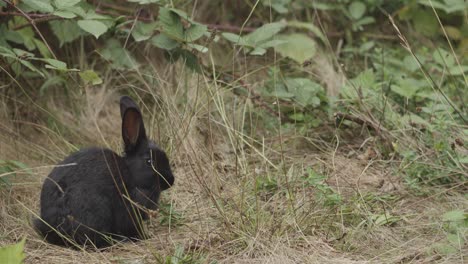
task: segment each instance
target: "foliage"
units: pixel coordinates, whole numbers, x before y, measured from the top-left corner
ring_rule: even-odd
[[[24,247],[26,239],[22,239],[19,243],[12,245],[0,248],[0,262],[6,264],[22,264],[25,257],[24,251]]]
[[[160,254],[156,254],[157,263],[172,264],[188,264],[207,263],[205,258],[199,253],[187,252],[183,246],[181,245],[176,245],[174,253],[172,256],[168,256],[164,257],[159,255]]]
[[[18,161],[12,160],[0,160],[0,188],[2,187],[6,187],[8,188],[12,186],[12,184],[11,179],[15,177],[17,172],[20,170],[24,172],[24,173],[28,173],[31,174],[31,172],[29,168],[23,163]]]
[[[327,176],[323,175],[316,172],[310,168],[308,168],[308,173],[304,179],[305,186],[310,186],[316,188],[317,194],[316,192],[317,200],[327,206],[331,207],[339,205],[342,203],[342,198],[339,193],[336,193],[326,182]]]

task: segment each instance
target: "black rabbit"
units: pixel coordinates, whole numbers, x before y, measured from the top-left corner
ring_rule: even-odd
[[[125,147],[125,153],[121,156],[110,150],[103,148],[90,148],[81,150],[72,154],[53,169],[43,185],[40,199],[41,219],[34,219],[33,223],[37,231],[49,242],[56,245],[76,247],[85,246],[100,248],[112,245],[114,240],[133,240],[146,238],[142,225],[142,221],[148,218],[147,213],[140,208],[156,209],[160,192],[169,188],[173,185],[174,179],[167,156],[155,143],[147,138],[141,113],[138,107],[130,97],[124,95],[120,101],[120,106],[122,121],[122,135]]]

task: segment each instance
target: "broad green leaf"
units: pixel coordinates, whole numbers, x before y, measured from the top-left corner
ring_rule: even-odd
[[[112,20],[112,18],[110,16],[99,14],[94,11],[94,9],[89,9],[85,14],[83,17],[85,21],[86,20]],[[69,11],[70,11],[75,8],[70,8]],[[101,21],[103,22],[105,21]]]
[[[138,21],[137,21],[135,26],[133,30],[132,31],[132,35],[136,42],[144,41],[152,37],[153,32],[156,28],[157,24],[156,22],[149,23],[145,23]]]
[[[284,14],[288,12],[287,5],[291,4],[291,0],[263,0],[262,3],[266,6],[271,6],[272,9],[281,14]]]
[[[361,18],[362,18],[366,11],[366,5],[363,3],[359,1],[353,1],[348,8],[350,14],[353,19],[357,20]]]
[[[416,31],[424,35],[429,37],[434,36],[438,33],[439,29],[439,25],[437,19],[434,15],[431,10],[427,10],[419,9],[415,11],[415,12],[412,20]]]
[[[34,11],[36,11],[44,13],[51,13],[55,10],[54,9],[50,3],[50,0],[22,0],[24,1],[20,1],[29,7]]]
[[[253,46],[256,46],[265,41],[270,39],[283,29],[286,25],[286,23],[280,22],[274,22],[276,23],[272,23],[266,24],[255,30],[254,32],[250,33],[244,37],[245,40]]]
[[[434,61],[440,65],[441,66],[445,66],[450,67],[454,66],[455,62],[455,59],[452,54],[443,49],[439,48],[438,50],[434,51],[433,56]]]
[[[85,70],[87,71],[80,72],[79,75],[84,82],[86,83],[90,83],[93,85],[97,85],[102,83],[103,82],[102,80],[97,73],[92,70]]]
[[[266,53],[266,49],[265,48],[257,47],[255,48],[248,54],[253,55],[261,56],[264,55]]]
[[[284,40],[272,39],[274,40],[270,40],[263,43],[258,46],[258,48],[263,48],[265,49],[275,47],[281,44],[286,43],[286,41]]]
[[[192,42],[198,39],[204,35],[208,30],[207,26],[197,23],[192,23],[189,28],[185,30],[185,35],[184,37],[186,41]]]
[[[46,58],[50,58],[51,56],[51,54],[49,50],[45,44],[42,41],[38,39],[33,39],[33,41],[39,51],[42,56],[42,57]]]
[[[77,22],[79,27],[85,31],[94,35],[96,39],[103,34],[108,30],[108,27],[103,23],[99,21],[95,20],[80,20]]]
[[[295,121],[297,121],[301,122],[305,120],[305,115],[303,113],[299,112],[300,113],[296,113],[289,115],[289,118]]]
[[[29,61],[23,60],[18,60],[20,63],[21,64],[23,65],[33,72],[37,73],[42,76],[40,77],[45,77],[43,73],[36,67],[31,63]]]
[[[162,28],[162,31],[168,35],[168,36],[177,40],[184,41],[184,30],[183,25],[180,19],[180,16],[174,12],[170,9],[166,8],[160,8],[159,15],[159,20],[161,24]]]
[[[396,93],[406,98],[410,99],[414,98],[413,97],[416,93],[418,91],[419,87],[405,86],[404,86],[396,85],[396,84],[391,86],[391,90]]]
[[[12,245],[0,248],[0,263],[11,264],[20,264],[24,262],[25,256],[24,251],[25,239],[22,239],[19,243]]]
[[[227,33],[222,33],[222,36],[229,41],[238,45],[243,46],[247,46],[252,47],[252,45],[246,41],[243,37],[233,33],[225,32]]]
[[[171,50],[178,47],[181,44],[175,40],[170,38],[166,35],[164,33],[160,33],[152,38],[150,42],[155,46],[159,48],[167,50]]]
[[[465,211],[461,210],[454,210],[445,213],[442,215],[442,219],[445,221],[454,222],[462,221],[468,218],[468,215],[463,212]]]
[[[449,73],[452,75],[462,75],[468,73],[468,65],[464,65],[458,66],[459,65],[455,65],[449,69]]]
[[[308,30],[318,37],[323,43],[327,43],[327,39],[320,29],[313,24],[311,23],[296,21],[290,21],[286,24],[290,27],[298,28],[302,29],[306,29]]]
[[[21,34],[16,31],[10,30],[7,27],[6,23],[2,25],[0,25],[0,36],[2,36],[7,40],[13,42],[17,44],[22,44],[23,42],[23,38]]]
[[[112,62],[114,62],[109,65],[113,68],[118,69],[131,69],[139,67],[137,63],[133,57],[127,50],[123,48],[120,42],[114,39],[107,40],[105,48],[101,51],[101,55],[106,59]]]
[[[25,58],[26,57],[34,57],[34,54],[23,50],[21,49],[13,48],[13,52],[19,57]]]
[[[315,43],[311,38],[304,34],[295,33],[288,35],[279,35],[276,39],[285,41],[286,42],[275,47],[275,50],[283,56],[288,57],[297,62],[301,64],[310,59],[315,55],[316,50]]]
[[[68,11],[62,11],[59,10],[52,13],[55,15],[63,18],[69,19],[74,18],[77,16],[75,13]]]
[[[57,9],[61,10],[61,9],[73,7],[80,2],[82,1],[80,0],[54,0],[54,4]]]
[[[204,46],[196,44],[190,43],[188,43],[187,46],[198,51],[202,53],[206,53],[208,50],[208,48]]]
[[[67,70],[67,64],[64,62],[54,59],[43,59],[43,61],[47,62],[51,67],[48,68],[55,68],[61,70]],[[47,65],[46,66],[47,68]]]
[[[49,24],[52,30],[52,31],[58,39],[60,43],[60,47],[64,45],[65,43],[69,43],[75,40],[86,33],[82,30],[80,28],[77,24],[76,21],[70,20],[65,20],[61,21],[50,21]]]
[[[415,58],[411,55],[408,55],[404,57],[403,62],[403,66],[408,70],[412,72],[413,72],[419,69],[419,65]]]
[[[324,89],[321,86],[321,85],[307,78],[289,78],[285,80],[288,91],[294,94],[294,100],[304,107],[309,106],[316,107],[320,105],[320,100],[317,96],[318,93]]]

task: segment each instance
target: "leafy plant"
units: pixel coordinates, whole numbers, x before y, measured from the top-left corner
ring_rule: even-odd
[[[187,252],[184,247],[185,246],[180,245],[176,245],[173,255],[164,257],[157,254],[156,257],[158,263],[171,264],[189,264],[206,263],[206,260],[204,256],[199,253]],[[215,262],[210,262],[213,263]]]
[[[464,248],[467,242],[466,238],[468,230],[468,214],[462,210],[454,210],[444,213],[442,216],[442,220],[444,221],[443,228],[447,234],[445,239],[433,245],[432,249],[439,253],[447,255],[457,252],[462,248]]]
[[[0,188],[2,187],[6,187],[8,188],[12,186],[11,179],[16,176],[16,172],[19,170],[23,171],[23,172],[31,174],[30,170],[26,165],[21,162],[13,160],[0,160]]]
[[[327,176],[323,175],[316,172],[310,168],[307,169],[307,174],[304,179],[305,186],[310,186],[315,188],[316,192],[317,200],[324,204],[325,206],[332,207],[337,206],[342,204],[342,198],[340,194],[335,192],[335,190],[329,186],[326,182]]]
[[[182,224],[183,218],[180,212],[176,211],[173,204],[169,203],[160,202],[159,207],[160,212],[159,216],[159,220],[160,224],[165,225],[175,226],[181,224]]]
[[[0,263],[11,264],[19,264],[23,263],[25,256],[24,251],[24,247],[26,239],[24,237],[19,243],[12,245],[0,248]]]

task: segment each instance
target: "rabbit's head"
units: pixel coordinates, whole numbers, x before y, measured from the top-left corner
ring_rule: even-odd
[[[124,159],[131,175],[133,184],[133,188],[130,193],[134,201],[149,209],[155,209],[156,207],[160,192],[170,187],[174,183],[174,179],[167,156],[153,141],[147,138],[141,112],[135,102],[129,96],[123,96],[120,101],[120,106],[122,121],[122,134],[125,152]]]

